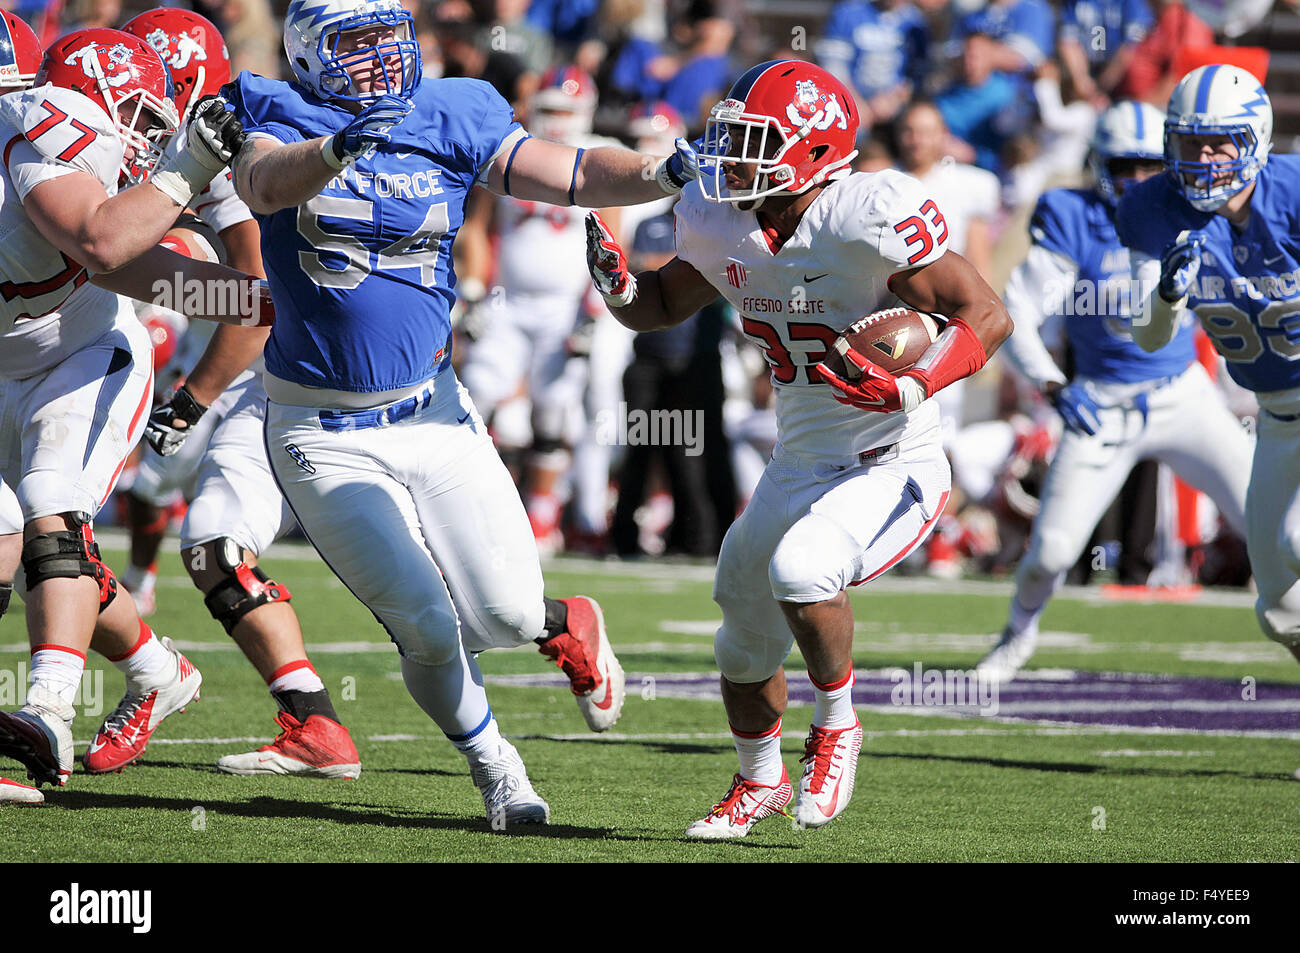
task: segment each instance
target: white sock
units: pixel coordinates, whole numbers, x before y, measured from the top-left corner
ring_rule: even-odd
[[[827,685],[820,684],[810,677],[815,696],[815,709],[812,724],[822,728],[836,730],[854,727],[858,720],[853,707],[851,693],[854,682],[853,674],[851,670],[848,675],[837,682]]]
[[[780,782],[783,768],[780,750],[781,721],[779,719],[773,727],[759,734],[742,733],[732,728],[733,741],[739,758],[741,777],[761,785],[774,786]]]
[[[464,754],[471,766],[496,760],[499,756],[502,739],[497,721],[489,710],[483,722],[477,728],[466,735],[449,738],[455,747]]]
[[[303,659],[283,665],[273,673],[267,689],[272,693],[286,691],[293,691],[307,693],[324,691],[325,687],[317,672],[308,660]]]
[[[31,653],[29,687],[39,686],[56,695],[66,704],[73,705],[85,667],[85,655],[75,650],[61,646],[43,645]]]
[[[126,654],[108,659],[126,678],[136,681],[146,681],[148,677],[169,670],[174,663],[174,657],[162,644],[148,624],[140,620],[140,635],[138,641]]]

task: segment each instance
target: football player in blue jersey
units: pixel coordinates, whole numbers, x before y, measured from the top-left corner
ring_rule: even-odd
[[[385,627],[400,651],[403,678],[414,699],[466,757],[494,828],[549,820],[548,804],[533,791],[517,751],[499,734],[473,654],[486,648],[535,642],[564,669],[589,725],[598,731],[613,725],[623,702],[623,675],[604,632],[599,606],[589,598],[546,600],[536,546],[520,499],[473,404],[451,370],[449,311],[455,299],[451,249],[473,185],[526,200],[599,207],[648,201],[678,190],[694,175],[694,154],[683,140],[672,157],[660,160],[616,147],[579,149],[531,138],[514,120],[511,108],[487,83],[466,79],[421,80],[421,63],[410,16],[396,0],[293,0],[286,14],[284,44],[296,81],[285,83],[242,73],[225,93],[249,138],[233,165],[236,188],[261,225],[264,264],[279,311],[265,351],[268,402],[265,436],[271,467],[301,526],[327,563]]]
[[[1136,345],[1130,329],[1131,298],[1129,254],[1115,233],[1116,202],[1138,183],[1162,174],[1164,115],[1153,106],[1126,101],[1109,108],[1098,120],[1090,160],[1096,180],[1094,188],[1052,190],[1042,195],[1029,225],[1033,243],[1028,256],[1009,279],[1004,297],[1017,329],[1006,346],[1013,364],[1053,402],[1065,422],[1065,432],[1045,482],[1028,550],[1019,563],[1009,620],[997,645],[977,666],[982,676],[1009,680],[1034,652],[1041,613],[1137,461],[1157,458],[1211,497],[1231,527],[1244,532],[1244,507],[1252,442],[1195,358],[1193,323],[1186,319],[1171,326],[1171,344],[1153,355]],[[1069,381],[1046,350],[1039,328],[1046,320],[1061,320],[1073,359],[1074,377]]]
[[[1256,614],[1265,635],[1287,647],[1300,661],[1300,439],[1300,197],[1300,157],[1270,156],[1273,119],[1270,98],[1256,77],[1241,68],[1218,64],[1198,68],[1181,79],[1170,98],[1165,126],[1164,163],[1167,174],[1133,187],[1123,198],[1117,222],[1119,238],[1132,249],[1133,277],[1150,290],[1142,317],[1133,321],[1134,340],[1154,353],[1176,338],[1179,309],[1191,307],[1225,360],[1232,380],[1257,394],[1260,410],[1246,509],[1248,550],[1258,592]]]

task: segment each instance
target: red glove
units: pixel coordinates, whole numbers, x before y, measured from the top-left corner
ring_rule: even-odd
[[[847,381],[821,363],[815,365],[815,371],[831,388],[836,400],[864,411],[889,413],[903,410],[909,412],[915,409],[926,397],[923,386],[916,379],[906,375],[898,377],[880,367],[852,348],[846,348],[843,355],[846,362],[850,362],[862,372],[858,381]]]
[[[592,210],[586,218],[587,260],[590,274],[597,289],[611,307],[626,307],[636,298],[636,278],[631,274],[626,254],[598,214]]]

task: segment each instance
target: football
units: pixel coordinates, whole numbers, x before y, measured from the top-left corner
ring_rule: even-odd
[[[940,327],[933,317],[905,307],[895,307],[870,314],[856,321],[841,333],[823,360],[827,368],[846,380],[856,380],[860,376],[857,366],[846,361],[844,354],[849,346],[889,373],[897,374],[912,368],[937,336]]]

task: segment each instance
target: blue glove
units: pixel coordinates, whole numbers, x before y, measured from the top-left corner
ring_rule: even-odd
[[[328,151],[333,153],[335,167],[340,168],[354,161],[378,145],[391,141],[389,130],[400,122],[411,112],[413,105],[409,100],[393,95],[384,95],[368,106],[343,129],[331,138]]]
[[[697,150],[702,148],[703,138],[690,142],[680,137],[675,140],[675,153],[662,161],[656,171],[656,178],[665,193],[674,194],[681,191],[689,182],[699,177],[700,171],[700,164]]]
[[[1077,382],[1071,382],[1059,391],[1055,398],[1055,409],[1061,414],[1067,430],[1091,436],[1096,434],[1101,427],[1098,413],[1101,408],[1085,386]]]
[[[1158,288],[1159,295],[1168,303],[1178,302],[1186,295],[1196,280],[1201,262],[1200,250],[1206,241],[1204,235],[1198,232],[1184,231],[1177,238],[1161,255],[1161,271]]]

